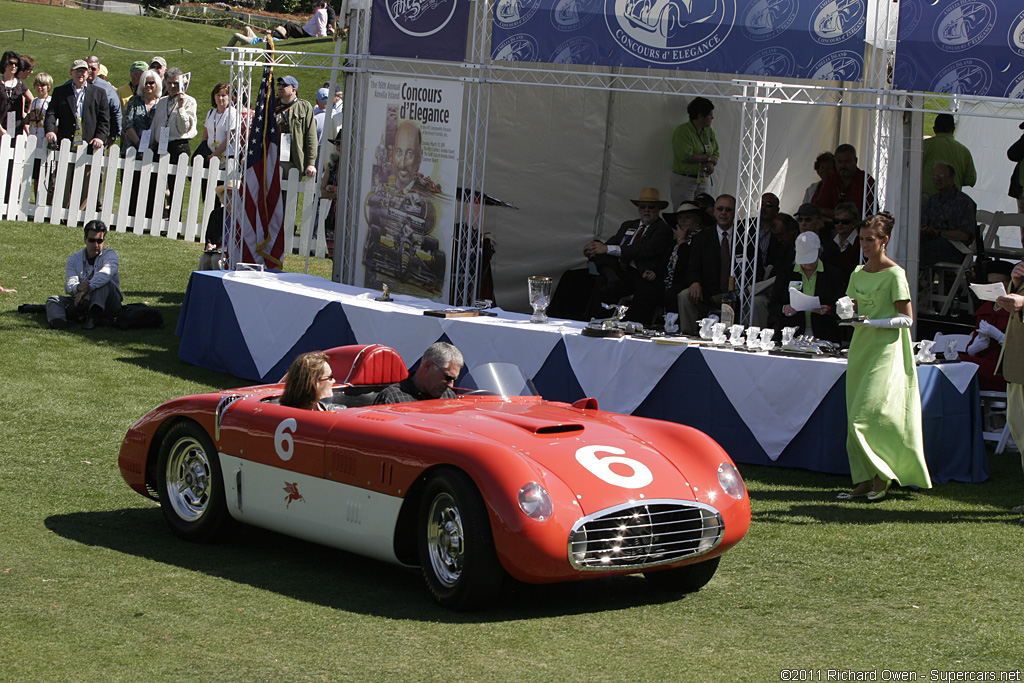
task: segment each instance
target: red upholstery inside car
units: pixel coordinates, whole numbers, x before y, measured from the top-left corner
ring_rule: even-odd
[[[401,381],[408,376],[408,371],[400,355],[392,348],[381,345],[356,345],[331,348],[326,351],[337,383],[355,385],[372,385],[389,384]]]

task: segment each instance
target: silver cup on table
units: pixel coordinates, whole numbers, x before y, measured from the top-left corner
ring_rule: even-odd
[[[528,276],[528,284],[529,300],[534,312],[530,318],[531,323],[545,323],[549,320],[546,314],[546,309],[550,303],[552,284],[552,278],[545,276]]]

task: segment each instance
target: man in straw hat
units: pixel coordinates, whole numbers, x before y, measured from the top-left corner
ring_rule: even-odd
[[[588,302],[588,314],[592,317],[607,317],[600,303],[617,304],[624,296],[633,295],[625,319],[650,326],[654,311],[660,301],[667,264],[673,241],[672,231],[659,214],[669,203],[660,199],[658,188],[642,188],[639,198],[630,200],[638,209],[640,218],[624,222],[614,236],[606,242],[594,240],[584,245],[584,254],[591,262],[599,277]]]

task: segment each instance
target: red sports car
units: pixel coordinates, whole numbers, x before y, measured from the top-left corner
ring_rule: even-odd
[[[332,412],[317,412],[279,405],[283,383],[183,397],[158,406],[129,429],[121,447],[119,465],[125,481],[140,494],[158,500],[173,533],[189,541],[222,541],[239,521],[393,563],[421,567],[428,587],[440,604],[456,609],[479,608],[495,597],[505,574],[533,584],[639,572],[657,586],[680,593],[699,589],[712,578],[722,554],[742,538],[750,525],[750,506],[743,481],[728,455],[707,435],[679,424],[600,411],[592,398],[571,404],[543,401],[515,365],[489,364],[472,369],[458,398],[373,406],[377,392],[408,375],[402,358],[389,346],[343,346],[327,351],[336,378]]]

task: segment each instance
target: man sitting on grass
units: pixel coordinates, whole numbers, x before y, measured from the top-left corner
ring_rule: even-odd
[[[274,29],[277,38],[281,39],[292,38],[323,37],[328,36],[328,14],[325,0],[315,0],[313,4],[314,12],[309,21],[302,27],[297,22],[288,21]]]
[[[119,287],[118,256],[112,249],[103,249],[108,227],[101,220],[91,220],[84,226],[85,247],[67,258],[64,296],[55,295],[48,298],[46,304],[47,321],[52,329],[62,329],[67,327],[69,318],[73,320],[83,320],[82,329],[89,330],[115,318],[120,309],[123,297]]]

